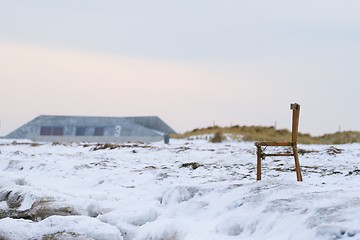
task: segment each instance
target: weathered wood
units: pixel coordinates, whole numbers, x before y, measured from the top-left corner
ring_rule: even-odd
[[[298,153],[297,149],[294,148],[293,150],[294,154],[295,164],[295,168],[297,177],[297,181],[302,181],[302,177],[300,165],[299,160]]]
[[[299,118],[300,110],[300,106],[298,105],[297,107],[293,109],[293,114],[292,131],[292,142],[297,143],[298,130]]]
[[[257,180],[261,180],[261,160],[268,156],[294,156],[297,181],[302,181],[301,169],[300,166],[297,148],[298,127],[299,123],[300,105],[296,103],[292,103],[294,104],[290,104],[290,108],[292,111],[292,141],[290,142],[256,142],[255,145],[257,148]],[[292,148],[292,153],[270,153],[268,154],[263,151],[262,147],[269,147],[267,146],[282,147],[291,146]]]
[[[261,150],[262,152],[261,146],[257,146],[257,181],[261,180],[261,159],[262,161]]]
[[[291,110],[300,109],[300,105],[296,103],[292,103],[294,104],[290,104],[290,108]]]

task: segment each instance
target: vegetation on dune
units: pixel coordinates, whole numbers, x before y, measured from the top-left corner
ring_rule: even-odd
[[[218,143],[223,141],[224,139],[225,141],[225,137],[221,131],[216,131],[218,132],[215,132],[212,138],[211,137],[209,141],[213,143]]]
[[[226,133],[226,135],[234,136],[234,139],[239,139],[239,136],[241,136],[241,140],[246,141],[287,141],[291,140],[291,131],[284,129],[275,129],[274,127],[256,126],[243,126],[235,125],[237,126],[225,127],[213,126],[205,128],[197,128],[191,131],[186,132],[182,134],[171,135],[174,138],[193,138],[202,135],[214,135],[209,141],[217,142],[213,140],[219,139],[219,136],[223,137]],[[352,131],[348,131],[344,132],[338,132],[330,134],[326,134],[321,136],[312,136],[309,134],[298,133],[298,143],[307,144],[342,144],[349,143],[360,142],[360,132]]]

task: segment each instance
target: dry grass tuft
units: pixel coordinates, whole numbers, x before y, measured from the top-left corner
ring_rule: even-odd
[[[225,137],[222,132],[218,131],[219,132],[215,132],[213,136],[209,141],[213,143],[219,143],[225,140]]]

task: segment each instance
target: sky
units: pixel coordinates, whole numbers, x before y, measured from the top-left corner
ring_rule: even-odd
[[[257,0],[253,1],[237,0],[173,0],[134,1],[112,0],[49,1],[45,0],[25,1],[16,0],[10,1],[0,0],[0,136],[4,136],[39,115],[46,114],[88,116],[136,116],[157,115],[170,125],[174,130],[181,133],[192,129],[211,126],[252,125],[272,126],[291,129],[290,103],[296,102],[301,105],[299,132],[315,135],[349,130],[360,131],[360,114],[356,106],[360,99],[360,14],[360,2],[355,0],[323,0],[313,1]]]

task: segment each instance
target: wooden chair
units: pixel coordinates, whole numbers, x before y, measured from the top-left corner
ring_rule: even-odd
[[[255,146],[257,147],[257,181],[261,180],[261,163],[262,159],[265,159],[265,157],[270,156],[294,156],[297,181],[302,181],[301,169],[300,168],[298,153],[297,148],[297,143],[298,129],[300,109],[300,105],[296,103],[290,104],[290,108],[293,112],[292,117],[292,141],[290,142],[255,142]],[[271,153],[267,154],[265,153],[263,148],[261,147],[269,147],[267,146],[282,147],[291,147],[292,149],[292,153]]]

